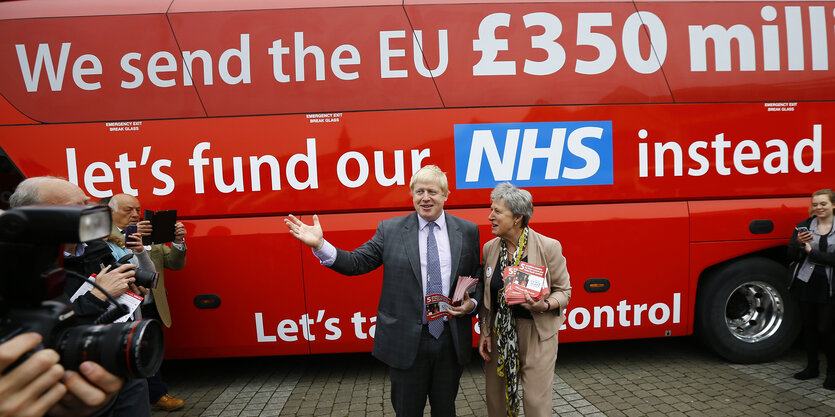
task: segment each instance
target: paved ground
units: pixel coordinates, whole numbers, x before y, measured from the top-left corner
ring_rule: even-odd
[[[735,365],[723,361],[705,351],[691,337],[647,340],[566,344],[560,346],[560,355],[557,362],[553,401],[554,416],[835,416],[835,392],[822,389],[823,377],[807,381],[796,381],[790,376],[804,366],[804,354],[796,348],[775,362],[755,365]],[[186,400],[186,408],[176,412],[155,412],[153,417],[212,416],[392,416],[387,369],[367,354],[343,354],[337,355],[174,361],[165,362],[163,371],[173,394]],[[457,402],[458,416],[485,416],[482,365],[479,359],[464,371]]]

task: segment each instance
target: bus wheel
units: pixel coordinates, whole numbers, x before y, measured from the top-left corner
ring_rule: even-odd
[[[799,311],[787,288],[787,269],[778,262],[765,258],[748,258],[736,261],[722,267],[702,279],[699,284],[696,306],[696,331],[702,343],[721,357],[735,363],[755,363],[773,360],[786,351],[796,339],[801,327]]]

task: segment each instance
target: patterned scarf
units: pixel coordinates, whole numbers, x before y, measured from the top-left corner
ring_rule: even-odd
[[[521,397],[519,393],[518,380],[519,361],[518,348],[518,341],[516,329],[516,322],[510,307],[507,303],[503,288],[498,291],[498,305],[496,321],[497,344],[498,350],[497,375],[505,378],[507,416],[512,417],[518,416]],[[519,265],[527,242],[527,228],[525,228],[520,236],[516,251],[513,254],[513,266]],[[500,265],[499,271],[504,271],[508,265],[508,251],[505,241],[501,238]]]

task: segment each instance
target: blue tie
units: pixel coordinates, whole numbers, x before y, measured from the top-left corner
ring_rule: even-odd
[[[435,294],[442,294],[442,282],[438,246],[434,234],[434,228],[438,225],[434,222],[429,222],[427,226],[428,227],[427,242],[427,276],[426,295]],[[443,319],[437,319],[428,322],[429,331],[432,336],[438,339],[443,331]]]

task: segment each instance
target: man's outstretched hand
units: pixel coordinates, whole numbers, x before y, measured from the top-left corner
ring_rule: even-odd
[[[324,244],[323,232],[317,215],[313,215],[313,225],[311,226],[306,224],[291,214],[289,218],[285,218],[284,221],[292,235],[315,250],[320,250]]]

